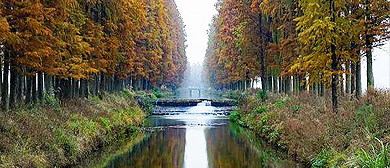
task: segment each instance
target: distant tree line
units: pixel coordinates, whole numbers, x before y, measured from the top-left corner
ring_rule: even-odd
[[[338,95],[347,93],[352,94],[359,98],[362,92],[361,81],[361,60],[364,56],[367,60],[367,84],[368,88],[374,87],[374,81],[372,65],[372,54],[373,48],[381,45],[390,38],[390,21],[389,17],[390,5],[389,0],[257,0],[219,0],[216,5],[218,12],[210,26],[208,47],[205,60],[206,74],[211,84],[220,89],[244,89],[249,88],[252,81],[261,76],[263,92],[273,92],[296,93],[309,90],[319,95],[324,95],[327,89],[331,90],[334,110],[337,111],[338,101]]]
[[[22,103],[31,103],[44,98],[45,93],[55,95],[59,98],[84,98],[91,94],[96,95],[100,92],[112,92],[131,86],[135,89],[149,89],[165,85],[169,87],[177,87],[182,81],[187,64],[184,25],[174,0],[20,0],[0,0],[0,53],[1,73],[0,77],[1,91],[1,103],[4,110]]]

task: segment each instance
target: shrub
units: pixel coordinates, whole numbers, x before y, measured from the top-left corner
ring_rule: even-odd
[[[355,156],[352,157],[352,166],[356,167],[371,168],[385,168],[390,166],[389,153],[389,151],[388,144],[385,145],[382,141],[376,138],[376,140],[379,142],[380,148],[378,151],[372,144],[371,147],[371,151],[366,151],[362,149],[357,151],[355,155]]]
[[[240,96],[240,95],[238,91],[229,91],[224,95],[222,96],[228,99],[239,100]]]
[[[261,105],[257,107],[254,111],[255,114],[261,114],[269,110],[268,109],[265,105]]]
[[[123,98],[133,99],[135,97],[136,93],[133,91],[129,89],[123,89],[121,92],[121,96],[125,97]]]
[[[153,95],[152,99],[163,98],[164,96],[164,94],[160,91],[155,91]]]
[[[237,123],[240,121],[240,116],[237,110],[236,110],[232,111],[232,112],[229,116],[230,121]]]
[[[62,145],[62,149],[64,149],[65,155],[65,156],[71,158],[75,158],[72,156],[76,153],[77,147],[76,142],[73,140],[69,134],[67,134],[61,130],[58,130],[57,133],[57,142]]]
[[[53,95],[52,95],[45,93],[44,94],[44,104],[49,105],[56,108],[56,109],[60,109],[60,100]]]
[[[311,162],[311,166],[314,168],[323,168],[328,166],[329,165],[329,161],[333,156],[332,152],[331,152],[328,150],[323,150],[322,152],[314,156],[314,157]]]
[[[71,131],[75,132],[77,136],[77,133],[84,138],[85,138],[88,140],[92,139],[94,137],[98,134],[99,134],[99,128],[96,122],[93,121],[85,117],[78,114],[74,114],[67,123],[67,125]]]
[[[110,122],[107,118],[101,117],[99,119],[100,123],[101,122],[104,129],[104,130],[108,132],[111,131],[112,126]]]
[[[260,100],[261,100],[263,95],[265,94],[263,90],[261,89],[259,89],[256,94],[257,98]]]
[[[299,111],[300,109],[300,105],[295,105],[292,107],[292,111],[295,113]]]
[[[286,98],[286,99],[276,101],[273,105],[274,105],[274,107],[281,109],[285,107],[286,105],[287,104],[291,102],[291,99]]]
[[[275,102],[274,105],[275,107],[280,109],[284,107],[284,102],[280,100],[279,100]]]
[[[356,118],[358,123],[363,125],[370,133],[376,133],[376,131],[379,126],[379,122],[375,113],[373,105],[363,105],[356,113]]]

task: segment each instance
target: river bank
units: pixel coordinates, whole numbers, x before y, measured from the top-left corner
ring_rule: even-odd
[[[80,164],[84,159],[105,147],[117,144],[122,141],[127,141],[138,135],[142,126],[144,120],[151,111],[152,106],[150,100],[163,96],[166,93],[158,92],[151,93],[143,92],[134,92],[129,90],[125,90],[115,94],[105,94],[102,96],[85,99],[59,100],[47,95],[42,102],[34,105],[19,107],[14,110],[0,113],[0,167],[70,167]]]
[[[333,113],[330,100],[323,97],[319,97],[308,93],[303,93],[299,95],[269,95],[267,101],[263,103],[260,98],[261,91],[253,90],[245,93],[237,93],[231,92],[227,94],[230,98],[235,98],[240,100],[239,110],[234,112],[230,117],[231,120],[254,131],[258,137],[266,140],[277,148],[286,152],[297,160],[311,167],[384,167],[389,166],[388,147],[390,140],[390,93],[386,91],[373,90],[369,91],[359,100],[345,96],[341,101],[339,113]]]

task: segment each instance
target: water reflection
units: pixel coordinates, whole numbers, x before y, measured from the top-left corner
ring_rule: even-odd
[[[150,133],[145,140],[126,154],[117,157],[109,163],[107,167],[130,168],[250,168],[273,167],[299,167],[293,162],[280,158],[276,151],[271,148],[267,148],[266,146],[254,147],[251,137],[251,133],[245,129],[229,122],[228,117],[209,115],[198,115],[161,116],[153,116],[149,118],[146,126],[162,128],[163,131]],[[187,109],[188,111],[197,110],[208,110],[214,108],[209,106],[198,106]]]
[[[167,128],[165,131],[161,132],[154,133],[150,135],[141,143],[137,145],[127,154],[121,155],[113,159],[107,166],[109,168],[182,168],[184,163],[185,139],[186,129],[182,128]]]
[[[187,128],[186,135],[185,155],[184,168],[208,168],[208,161],[206,149],[206,141],[205,137],[204,130],[203,128]]]

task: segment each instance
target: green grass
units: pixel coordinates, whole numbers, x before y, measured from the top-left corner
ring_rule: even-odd
[[[268,109],[265,105],[261,105],[257,107],[256,107],[253,112],[256,114],[261,114],[269,110]]]
[[[388,144],[385,144],[380,140],[376,138],[376,140],[379,144],[379,148],[375,148],[374,145],[370,145],[370,148],[367,150],[361,149],[356,151],[355,155],[353,156],[351,165],[356,167],[369,168],[385,168],[390,166],[389,149]]]
[[[6,113],[0,113],[0,167],[63,167],[76,165],[86,157],[102,148],[106,147],[133,136],[138,133],[146,116],[140,105],[147,97],[140,99],[135,99],[138,95],[134,92],[129,90],[125,90],[117,94],[105,94],[103,99],[96,97],[91,97],[91,99],[65,100],[61,102],[50,95],[45,95],[45,99],[41,103],[19,108],[13,111]],[[143,104],[147,109],[152,105]],[[141,93],[147,95],[150,93]]]
[[[237,110],[236,110],[232,111],[232,112],[229,116],[230,121],[235,122],[241,121],[240,120],[240,116]]]

